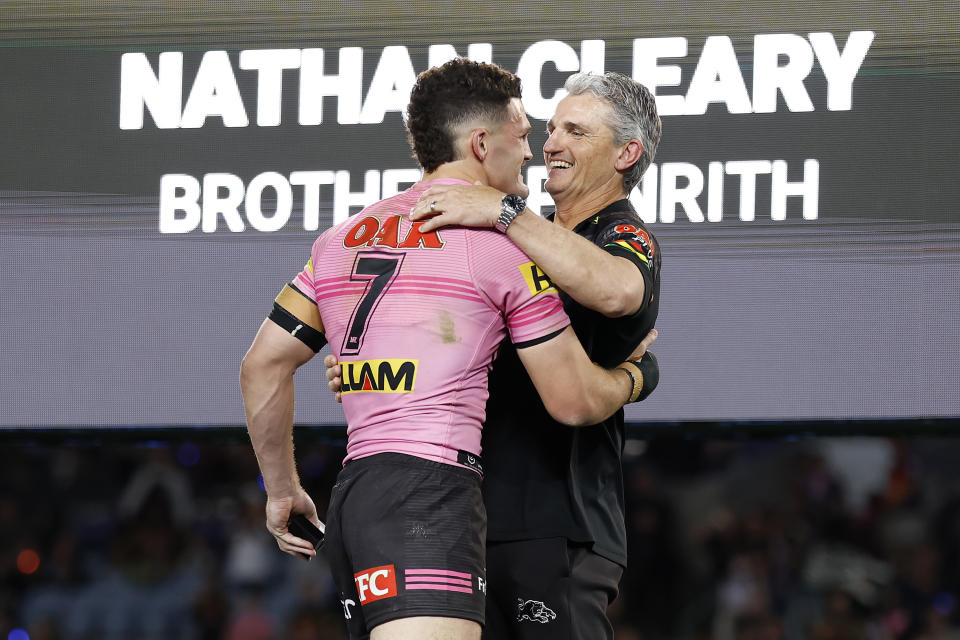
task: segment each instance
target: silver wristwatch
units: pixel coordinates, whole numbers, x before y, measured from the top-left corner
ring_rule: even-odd
[[[517,195],[511,194],[505,196],[502,200],[502,207],[501,212],[494,226],[495,229],[501,233],[506,233],[509,226],[515,219],[516,217],[526,209],[526,203],[524,199]]]

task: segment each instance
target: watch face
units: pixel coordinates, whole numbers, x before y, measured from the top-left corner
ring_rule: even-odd
[[[511,194],[504,197],[503,200],[504,205],[508,206],[518,213],[522,211],[526,208],[525,200],[517,195]]]

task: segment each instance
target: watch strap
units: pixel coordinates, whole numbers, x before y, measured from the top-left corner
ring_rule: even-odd
[[[519,196],[513,195],[508,195],[503,198],[501,212],[493,227],[498,231],[505,234],[511,223],[525,210],[526,206],[524,199]]]

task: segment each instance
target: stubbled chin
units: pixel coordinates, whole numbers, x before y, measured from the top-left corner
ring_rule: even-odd
[[[555,184],[561,181],[563,177],[563,172],[568,170],[566,169],[551,169],[548,173],[547,179],[544,184],[544,187],[547,188],[551,185],[551,183]]]

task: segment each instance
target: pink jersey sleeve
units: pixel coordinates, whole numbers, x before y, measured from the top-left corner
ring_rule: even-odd
[[[316,302],[317,298],[316,283],[313,256],[320,253],[329,240],[333,228],[330,228],[320,235],[314,243],[309,258],[303,269],[292,279],[292,284],[302,293],[311,300]]]
[[[504,316],[511,341],[518,347],[527,346],[559,332],[569,324],[569,319],[563,309],[557,290],[549,279],[537,265],[506,237],[493,231],[469,235],[471,268],[481,294],[485,296],[493,306],[501,310]]]

